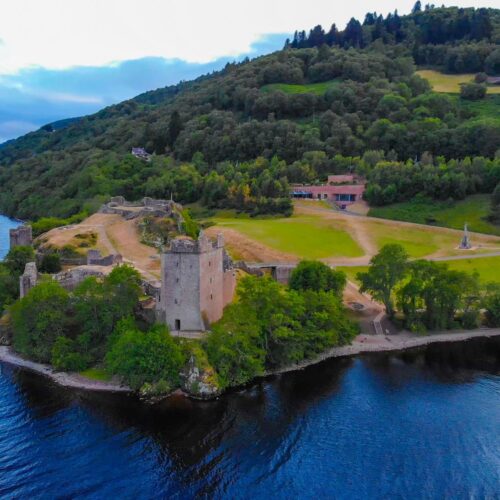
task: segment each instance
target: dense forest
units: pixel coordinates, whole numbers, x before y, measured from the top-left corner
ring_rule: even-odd
[[[345,48],[364,48],[378,43],[389,44],[401,44],[408,48],[417,64],[422,65],[441,66],[450,73],[485,72],[494,75],[500,73],[500,52],[498,46],[500,39],[500,14],[498,10],[482,8],[434,8],[431,4],[422,8],[421,2],[417,1],[410,16],[399,16],[397,10],[384,17],[375,13],[367,13],[363,23],[353,18],[349,22],[343,31],[338,31],[334,23],[328,32],[319,25],[310,30],[308,34],[304,31],[296,32],[292,40],[286,40],[285,48],[300,48],[321,47],[323,44]]]
[[[450,165],[449,177],[461,174],[452,166],[464,162],[492,162],[500,145],[500,122],[494,113],[483,113],[485,106],[467,107],[459,97],[432,92],[428,82],[415,73],[417,64],[431,64],[452,71],[499,73],[500,10],[421,7],[418,3],[409,16],[390,15],[385,18],[370,13],[362,24],[353,21],[333,39],[319,27],[312,30],[308,36],[299,33],[282,51],[240,63],[228,64],[223,71],[144,94],[68,124],[63,128],[47,126],[0,147],[0,212],[31,219],[46,215],[67,217],[84,210],[94,211],[108,196],[121,194],[132,200],[143,196],[174,197],[181,202],[202,201],[206,206],[235,208],[257,214],[291,212],[288,183],[319,181],[328,173],[360,169],[383,189],[394,182],[386,182],[376,173],[410,163],[420,166],[422,158],[433,157],[438,178],[440,164]],[[498,177],[469,182],[464,191],[492,191],[498,181]],[[140,146],[154,155],[147,163],[129,155],[131,148]],[[355,39],[353,26],[359,24],[362,36]],[[374,202],[382,203],[385,198],[372,193]],[[366,156],[386,163],[376,166]],[[499,169],[488,167],[488,173]]]

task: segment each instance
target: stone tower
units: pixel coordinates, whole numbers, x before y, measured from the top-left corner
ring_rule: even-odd
[[[222,235],[218,236],[216,241],[211,241],[202,232],[197,240],[185,238],[178,238],[172,241],[170,249],[162,255],[162,282],[160,300],[157,307],[159,320],[167,324],[171,331],[178,332],[196,332],[208,330],[210,324],[220,319],[225,305],[232,300],[235,287],[235,274],[230,260],[224,250],[224,243]]]
[[[9,233],[10,239],[10,249],[11,249],[17,246],[31,246],[33,242],[32,231],[32,227],[28,225],[24,225],[14,229],[10,229]]]

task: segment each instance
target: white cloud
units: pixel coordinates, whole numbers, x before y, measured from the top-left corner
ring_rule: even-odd
[[[352,15],[361,19],[367,11],[377,11],[385,14],[397,8],[400,13],[409,12],[415,0],[355,0],[345,3],[326,0],[219,0],[1,0],[0,37],[4,43],[0,45],[0,74],[8,74],[32,66],[60,69],[78,65],[91,66],[107,65],[113,62],[151,56],[182,59],[191,62],[207,62],[222,56],[234,56],[248,51],[252,43],[262,35],[272,33],[290,33],[297,29],[309,29],[317,23],[327,27],[333,22],[342,27]],[[498,0],[457,0],[444,3],[468,6],[494,6]]]

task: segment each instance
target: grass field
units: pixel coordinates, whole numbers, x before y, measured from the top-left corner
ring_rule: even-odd
[[[430,200],[420,200],[394,204],[387,206],[370,208],[369,216],[433,225],[458,229],[462,229],[466,221],[471,231],[500,236],[500,226],[494,225],[485,220],[490,211],[490,195],[472,195],[463,200],[454,202],[442,202]]]
[[[368,270],[368,266],[339,266],[335,268],[342,271],[346,274],[349,281],[359,284],[356,278],[357,273],[361,272],[365,272]]]
[[[335,86],[340,82],[337,80],[332,80],[324,82],[309,84],[282,84],[284,83],[269,84],[261,87],[261,91],[266,92],[270,92],[279,90],[285,93],[292,94],[297,94],[312,93],[318,95],[322,95],[330,88]]]
[[[470,272],[471,273],[475,271],[479,273],[480,280],[482,283],[495,282],[500,283],[500,257],[485,257],[486,258],[456,260],[454,261],[448,261],[447,263],[451,269]]]
[[[254,240],[281,252],[291,254],[301,258],[312,259],[318,259],[330,257],[356,257],[361,256],[365,253],[349,234],[341,227],[319,217],[305,216],[295,216],[290,218],[274,219],[247,219],[219,218],[213,220],[219,226],[233,229]]]
[[[110,376],[104,369],[100,368],[90,368],[86,370],[79,373],[80,375],[89,379],[100,381],[109,381],[111,377]]]
[[[444,232],[426,230],[425,228],[407,227],[402,226],[395,228],[380,221],[371,223],[364,223],[373,238],[378,248],[388,244],[398,243],[402,245],[411,257],[416,258],[424,257],[432,254],[440,250],[447,250],[453,254],[452,250],[460,243],[455,235]]]
[[[460,83],[468,83],[474,80],[475,74],[445,74],[438,71],[425,69],[417,71],[420,76],[428,80],[434,91],[446,93],[460,93]],[[488,94],[500,94],[500,86],[488,86]]]

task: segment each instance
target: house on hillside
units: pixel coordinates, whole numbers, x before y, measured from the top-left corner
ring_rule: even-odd
[[[486,83],[490,85],[500,85],[500,76],[488,76],[486,80]]]
[[[146,161],[150,161],[151,156],[149,153],[148,154],[144,148],[132,148],[131,153],[135,157]]]
[[[326,184],[318,185],[298,185],[292,186],[291,195],[294,198],[310,199],[327,200],[335,203],[339,208],[344,209],[348,206],[362,199],[363,194],[365,190],[365,183],[353,175],[330,175]]]

